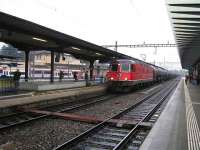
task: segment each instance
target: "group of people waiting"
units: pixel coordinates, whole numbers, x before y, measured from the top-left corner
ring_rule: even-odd
[[[61,70],[59,73],[59,79],[61,82],[64,77],[64,72]],[[75,81],[78,81],[78,72],[73,72],[73,77]],[[88,80],[88,71],[86,71],[85,74],[85,80]]]
[[[19,82],[21,74],[21,72],[17,69],[13,74],[13,79],[15,83],[15,86],[18,87],[19,86]],[[86,86],[90,85],[89,84],[89,77],[87,69],[85,72],[84,78],[85,76]],[[63,81],[62,80],[64,77],[64,72],[61,70],[59,74],[59,81]],[[73,76],[75,81],[78,81],[78,72],[73,72]]]
[[[187,85],[188,81],[191,83],[198,85],[200,84],[200,77],[197,76],[187,75],[185,77],[185,82]]]
[[[89,84],[89,81],[88,83],[89,79],[88,71],[86,69],[85,73],[84,78],[85,76],[86,86],[90,85]],[[64,77],[64,72],[62,71],[60,71],[59,76],[59,81],[63,81],[62,80]],[[73,72],[73,75],[74,81],[78,81],[78,72]]]

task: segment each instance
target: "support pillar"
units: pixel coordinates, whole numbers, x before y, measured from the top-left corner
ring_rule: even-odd
[[[94,66],[94,60],[90,60],[90,67],[89,65],[90,71],[90,80],[93,80],[93,76]]]
[[[52,82],[53,84],[54,80],[54,51],[51,51],[51,69],[50,82]]]
[[[29,67],[28,69],[29,57],[29,51],[25,51],[25,82],[28,82],[28,73]]]

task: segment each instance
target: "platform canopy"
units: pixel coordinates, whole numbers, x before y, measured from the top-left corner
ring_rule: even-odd
[[[23,19],[19,18],[0,12],[0,41],[10,44],[15,47],[19,49],[24,51],[28,51],[45,50],[71,54],[75,57],[80,59],[91,60],[109,60],[113,58],[124,58],[128,59],[131,58],[131,57],[105,48],[91,43],[71,36],[51,29],[45,27]]]
[[[187,69],[195,64],[200,61],[200,0],[167,0],[167,5],[172,25],[178,47],[180,57],[181,61],[182,67]]]

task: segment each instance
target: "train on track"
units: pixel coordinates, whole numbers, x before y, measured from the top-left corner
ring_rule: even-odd
[[[126,91],[130,91],[132,87],[138,87],[152,84],[157,82],[161,82],[175,77],[178,76],[173,72],[169,71],[163,68],[147,63],[138,60],[134,60],[122,59],[120,60],[116,60],[111,62],[109,69],[109,70],[106,75],[107,83],[107,90],[116,92],[117,91],[122,91],[122,92]]]

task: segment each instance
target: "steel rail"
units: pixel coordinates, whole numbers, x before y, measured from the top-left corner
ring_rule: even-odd
[[[134,127],[127,135],[127,136],[124,137],[121,142],[116,145],[113,150],[121,150],[125,148],[123,147],[126,147],[128,142],[130,141],[139,128],[142,122],[144,122],[148,120],[157,110],[166,99],[174,89],[177,85],[177,84],[176,82],[173,86],[173,87],[170,88],[161,99],[156,105],[156,106],[149,111],[144,118],[141,118],[143,119],[139,121]]]
[[[0,117],[0,121],[4,119],[1,118],[9,117],[7,118],[16,116],[16,121],[19,117],[16,115],[28,115],[26,116],[30,118],[19,121],[14,122],[16,123],[8,124],[0,122],[0,131],[6,129],[13,127],[31,122],[37,120],[47,117],[51,116],[49,115],[41,115],[30,113],[24,112],[21,112],[17,113],[2,117]],[[71,104],[71,106],[66,106],[68,107],[58,111],[54,111],[56,112],[64,112],[71,111],[75,109],[78,109],[90,106],[91,105],[102,102],[108,99],[110,100],[117,96],[121,96],[119,95],[111,95],[111,97],[106,98],[102,100],[103,99],[92,101],[90,101],[86,103],[80,104],[73,106],[75,102],[76,103],[81,102],[84,100],[80,100],[74,101],[66,102],[59,104],[42,108],[42,110],[49,110],[47,109],[56,107],[60,106],[63,107],[63,104]],[[101,98],[102,96],[102,95],[94,97],[85,99],[87,100],[87,101],[91,99],[97,98]],[[12,123],[12,118],[11,121]],[[105,96],[104,94],[103,96]],[[33,116],[35,117],[32,117]]]
[[[163,90],[164,90],[165,86],[163,89],[159,89],[159,90],[157,89],[152,93],[141,99],[141,97],[137,98],[142,100],[139,101],[139,102],[131,106],[118,114],[111,117],[102,122],[90,129],[77,136],[70,140],[64,143],[53,149],[54,150],[58,150],[69,149],[73,147],[74,146],[75,146],[85,138],[86,138],[100,130],[101,128],[105,127],[110,119],[112,119],[117,118],[138,106],[152,97]]]
[[[14,123],[8,124],[10,125],[2,125],[7,123],[4,123],[0,122],[0,131],[5,129],[19,125],[20,125],[31,122],[32,121],[33,121],[44,118],[49,116],[51,115],[38,115],[38,114],[36,115],[32,113],[20,112],[21,113],[14,114],[10,116],[6,116],[2,118],[0,118],[1,119],[5,118],[6,117],[12,117],[16,116],[16,118],[20,118],[21,117],[16,115],[26,115],[31,118],[29,119],[27,119],[23,121],[17,121]],[[110,96],[112,97],[103,97],[105,99],[101,99],[90,101],[86,103],[80,104],[73,106],[74,105],[70,106],[65,106],[68,107],[58,111],[55,112],[62,112],[71,111],[75,109],[78,109],[90,106],[91,105],[102,102],[106,100],[110,100],[114,98],[115,97],[117,96],[115,95]],[[45,108],[49,109],[50,107],[54,107],[60,105],[62,104],[60,104],[52,106],[48,107]],[[31,115],[35,115],[35,117],[30,117]],[[45,109],[44,107],[43,111]],[[97,97],[100,98],[101,98],[101,97]],[[94,99],[93,97],[92,99]],[[10,121],[12,122],[12,120]]]

